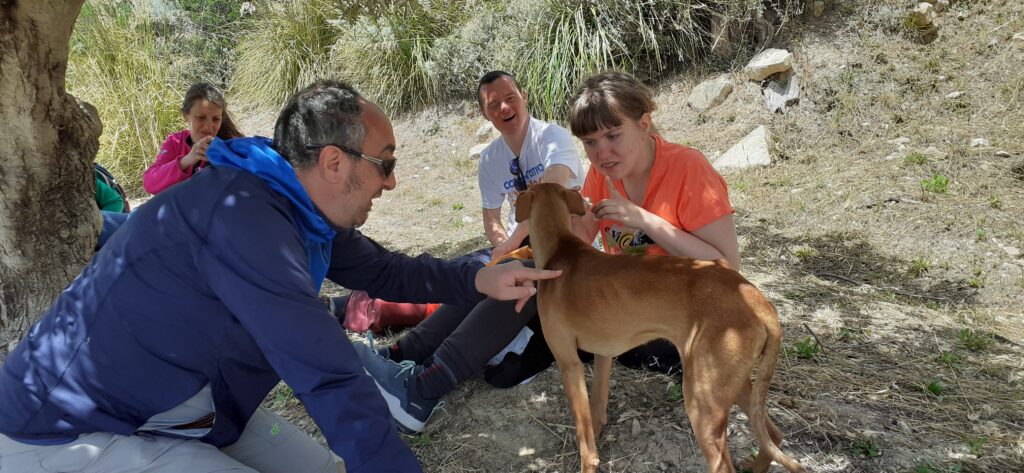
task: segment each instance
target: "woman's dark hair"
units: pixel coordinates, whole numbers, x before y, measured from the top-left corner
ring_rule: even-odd
[[[181,112],[187,115],[197,100],[206,100],[219,106],[222,110],[222,116],[221,125],[216,136],[225,140],[244,136],[238,129],[228,112],[226,100],[220,90],[212,84],[207,82],[199,82],[191,86],[187,91],[183,100]]]

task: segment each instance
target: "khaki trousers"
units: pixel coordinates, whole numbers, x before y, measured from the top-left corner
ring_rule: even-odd
[[[284,473],[289,472],[332,473],[344,473],[345,469],[341,460],[295,426],[267,409],[261,408],[251,418],[238,442],[221,450],[199,441],[143,433],[127,436],[104,433],[84,434],[74,441],[66,444],[50,446],[39,446],[20,443],[0,434],[0,473],[177,473],[181,472],[200,473],[228,472],[249,473]]]

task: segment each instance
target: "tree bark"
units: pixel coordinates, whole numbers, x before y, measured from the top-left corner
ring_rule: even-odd
[[[65,76],[71,32],[84,0],[0,0],[0,122],[5,127],[0,133],[0,361],[30,326],[50,305],[58,293],[78,274],[92,252],[101,224],[94,198],[92,163],[97,151],[101,124],[94,107],[73,97],[65,91]]]

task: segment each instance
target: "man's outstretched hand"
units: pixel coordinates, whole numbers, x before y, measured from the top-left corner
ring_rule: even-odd
[[[518,300],[515,308],[518,313],[530,298],[536,293],[536,287],[534,281],[560,277],[562,273],[560,270],[547,270],[524,267],[520,261],[513,261],[508,263],[483,268],[478,271],[475,280],[476,287],[478,291],[492,298],[499,300]]]

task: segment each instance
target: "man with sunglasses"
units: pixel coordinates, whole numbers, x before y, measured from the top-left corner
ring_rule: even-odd
[[[580,159],[571,134],[561,126],[534,118],[527,112],[527,94],[519,86],[512,75],[503,71],[492,71],[483,75],[478,82],[477,95],[481,113],[499,132],[501,136],[493,140],[481,153],[478,171],[479,186],[482,200],[484,233],[494,248],[493,257],[499,257],[521,246],[528,234],[528,225],[517,225],[514,218],[515,198],[530,185],[539,182],[555,182],[570,188],[580,188],[584,176]],[[501,219],[502,208],[507,200],[510,207],[509,218],[504,224]]]
[[[420,472],[418,461],[398,435],[388,409],[341,328],[317,297],[322,281],[327,277],[344,286],[399,300],[471,303],[488,296],[523,303],[535,292],[532,281],[559,275],[513,264],[481,269],[482,263],[466,260],[450,262],[424,255],[414,258],[388,251],[354,229],[366,221],[374,199],[397,186],[394,132],[384,112],[345,84],[323,80],[299,92],[283,107],[272,140],[257,137],[213,142],[206,153],[214,168],[158,195],[134,211],[0,366],[0,471],[112,472],[338,472],[340,456],[349,472]],[[285,381],[323,432],[331,451],[259,404],[280,380]]]

